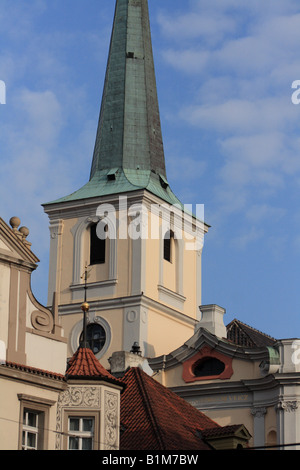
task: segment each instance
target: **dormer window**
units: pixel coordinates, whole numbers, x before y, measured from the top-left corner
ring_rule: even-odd
[[[233,374],[232,361],[232,357],[225,355],[210,347],[205,345],[201,349],[200,351],[183,363],[183,380],[187,383],[195,382],[203,380],[222,380],[231,378]]]
[[[201,360],[196,363],[193,368],[193,373],[195,377],[202,377],[217,376],[221,374],[224,370],[225,368],[225,364],[221,361],[218,359],[214,357],[209,357]]]

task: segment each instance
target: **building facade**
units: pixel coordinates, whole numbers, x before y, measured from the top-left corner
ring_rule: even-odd
[[[298,343],[296,339],[276,340],[236,321],[226,327],[223,320],[225,310],[215,305],[202,306],[201,263],[203,240],[209,228],[201,214],[190,214],[171,190],[166,171],[157,96],[147,0],[117,0],[98,126],[88,182],[74,194],[43,204],[50,226],[50,253],[48,307],[40,306],[30,289],[30,277],[38,262],[28,242],[28,229],[16,218],[10,219],[11,228],[0,218],[0,350],[1,354],[0,377],[2,398],[0,408],[2,423],[0,445],[3,449],[40,448],[46,449],[87,448],[115,450],[120,448],[122,393],[124,386],[112,361],[116,352],[129,355],[133,344],[137,344],[143,361],[137,364],[156,384],[136,373],[136,378],[151,387],[162,386],[161,394],[173,393],[193,407],[193,424],[204,412],[209,423],[206,438],[220,441],[220,428],[227,428],[227,437],[255,446],[277,445],[281,448],[300,442],[299,379]],[[200,429],[199,444],[205,434],[205,429]],[[84,311],[84,324],[82,305],[90,307]]]
[[[139,343],[144,355],[152,357],[177,347],[192,335],[199,316],[198,307],[201,303],[201,257],[204,236],[208,229],[201,217],[188,213],[172,191],[167,178],[158,104],[147,1],[117,0],[116,5],[106,75],[89,181],[81,188],[72,194],[43,205],[50,222],[50,257],[48,302],[50,306],[54,292],[58,300],[58,307],[65,333],[68,339],[68,354],[72,355],[77,348],[81,331],[80,305],[86,294],[90,305],[89,318],[89,334],[102,336],[101,348],[95,345],[95,354],[106,366],[113,351],[130,349],[135,341]],[[172,331],[172,335],[165,335],[164,331]]]
[[[217,305],[200,306],[202,317],[193,336],[179,348],[166,355],[148,360],[149,364],[157,374],[155,378],[221,425],[228,425],[243,423],[252,436],[250,443],[252,447],[262,449],[267,448],[299,450],[300,388],[299,339],[286,339],[276,340],[236,320],[225,326],[224,321],[225,310]]]
[[[31,274],[37,266],[38,259],[31,250],[31,244],[26,240],[29,232],[26,227],[19,227],[20,221],[16,216],[10,220],[11,228],[0,218],[0,297],[1,313],[0,344],[1,348],[0,377],[1,398],[0,403],[0,450],[57,450],[71,448],[89,449],[92,441],[95,449],[111,449],[115,450],[119,448],[120,409],[120,393],[124,386],[115,379],[95,360],[95,367],[91,368],[92,358],[85,362],[89,367],[87,372],[82,366],[82,357],[76,358],[77,370],[67,364],[67,340],[60,325],[55,298],[52,311],[37,303],[31,290]]]

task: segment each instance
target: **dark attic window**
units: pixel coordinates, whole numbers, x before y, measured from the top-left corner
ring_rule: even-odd
[[[193,371],[194,375],[197,377],[215,376],[219,375],[223,372],[225,368],[225,364],[217,358],[209,357],[197,362],[194,366]]]
[[[97,234],[97,224],[93,224],[90,228],[90,265],[100,264],[104,264],[105,262],[106,240],[104,239],[99,238]],[[107,226],[105,226],[105,230],[107,230]]]

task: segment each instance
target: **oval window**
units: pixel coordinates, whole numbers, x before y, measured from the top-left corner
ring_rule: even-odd
[[[94,352],[92,353],[96,354],[101,351],[105,343],[106,339],[106,334],[104,328],[100,325],[96,323],[91,323],[87,325],[87,328],[86,332],[88,347]],[[83,333],[81,333],[80,340],[80,344],[83,338]]]
[[[201,360],[196,363],[193,368],[193,372],[196,377],[200,377],[211,376],[219,375],[223,372],[225,368],[225,364],[216,358],[210,357]]]

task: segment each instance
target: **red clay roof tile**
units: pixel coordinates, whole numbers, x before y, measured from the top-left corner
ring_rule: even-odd
[[[78,349],[68,363],[68,367],[66,373],[66,378],[82,378],[86,379],[95,378],[99,378],[107,380],[111,382],[116,383],[122,385],[122,382],[110,374],[101,364],[92,351],[88,348],[79,347]]]
[[[15,363],[10,361],[6,361],[6,362],[1,365],[3,366],[12,369],[18,370],[20,371],[29,373],[33,375],[37,375],[46,377],[51,378],[57,380],[62,380],[64,379],[64,375],[54,372],[37,368],[29,366],[23,364]]]
[[[199,437],[198,431],[221,427],[216,423],[184,400],[149,376],[138,368],[131,368],[124,376],[122,380],[127,386],[121,397],[121,424],[124,430],[121,436],[120,450],[208,450],[209,446]]]

